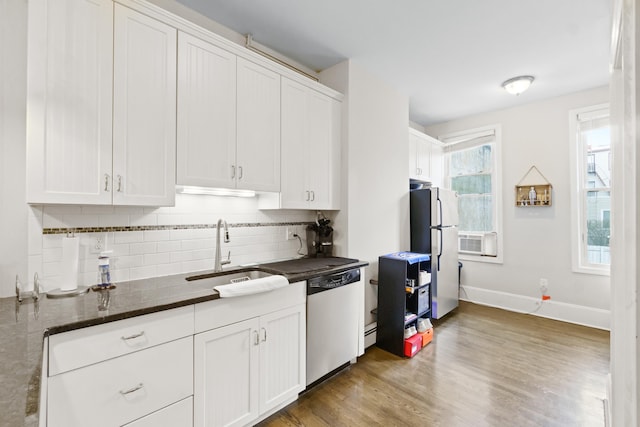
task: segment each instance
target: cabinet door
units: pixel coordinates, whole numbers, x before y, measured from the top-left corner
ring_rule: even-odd
[[[258,335],[259,322],[258,317],[195,335],[194,350],[194,427],[229,426],[241,426],[247,424],[258,417],[258,391],[259,348]]]
[[[311,194],[309,207],[313,209],[337,209],[337,196],[334,183],[336,173],[339,169],[339,158],[336,154],[339,149],[339,139],[340,135],[339,122],[335,123],[336,117],[335,111],[340,109],[340,103],[332,98],[309,89],[308,94],[308,128],[307,139],[309,160],[312,167],[307,167],[307,180]]]
[[[237,65],[237,188],[261,191],[280,191],[280,76],[276,73],[242,58],[238,58]]]
[[[282,78],[282,128],[281,147],[282,153],[281,176],[281,208],[304,209],[309,207],[310,195],[310,189],[307,179],[307,174],[316,168],[315,153],[308,152],[309,141],[307,140],[308,132],[308,121],[309,117],[307,103],[307,87],[286,78]]]
[[[430,142],[422,139],[418,139],[416,146],[416,161],[419,179],[430,180],[431,176],[431,146]]]
[[[27,112],[27,202],[32,203],[62,203],[111,204],[112,102],[112,86],[113,6],[111,0],[34,0],[28,2],[28,79]]]
[[[166,206],[175,204],[176,103],[176,32],[174,28],[115,3],[114,46],[114,99],[113,146],[114,204]]]
[[[177,107],[177,184],[182,185],[231,188],[235,187],[234,174],[236,151],[236,55],[185,33],[178,32],[178,84]]]
[[[281,195],[280,208],[301,209],[339,209],[339,195],[340,143],[341,129],[340,124],[341,102],[296,82],[282,77],[282,136]]]
[[[294,397],[305,388],[306,370],[306,340],[305,303],[262,316],[260,322],[260,410],[261,414]]]
[[[417,146],[419,142],[419,138],[415,135],[414,135],[410,129],[408,137],[409,137],[409,177],[415,179],[420,179],[419,168],[418,170],[417,151]]]

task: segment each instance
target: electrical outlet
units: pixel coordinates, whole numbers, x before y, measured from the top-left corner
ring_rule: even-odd
[[[539,279],[539,283],[540,289],[542,294],[546,294],[546,293],[548,289],[548,280],[545,278],[541,278]]]
[[[286,240],[293,240],[297,238],[293,236],[295,235],[293,234],[297,234],[294,227],[286,227]]]
[[[93,254],[98,254],[102,252],[106,249],[106,236],[107,235],[101,234],[94,237],[93,237],[89,246],[89,252]]]

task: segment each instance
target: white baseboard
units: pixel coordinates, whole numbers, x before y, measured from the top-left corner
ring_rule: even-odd
[[[364,342],[365,348],[367,348],[375,344],[376,342],[377,328],[377,324],[378,323],[374,322],[365,326],[365,331]]]
[[[610,320],[611,312],[607,310],[559,302],[552,300],[543,301],[539,307],[538,304],[541,300],[537,298],[469,286],[461,286],[460,299],[466,301],[516,312],[525,313],[533,315],[591,327],[610,331]]]

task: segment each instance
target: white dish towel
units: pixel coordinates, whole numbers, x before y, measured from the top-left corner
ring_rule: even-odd
[[[242,296],[266,292],[274,290],[289,285],[288,279],[281,275],[274,275],[266,277],[232,284],[214,286],[214,289],[219,292],[221,298]]]

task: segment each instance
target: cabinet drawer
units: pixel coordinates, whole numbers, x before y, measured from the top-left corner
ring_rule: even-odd
[[[123,425],[193,395],[193,336],[182,339],[55,376],[48,379],[48,427],[93,427]]]
[[[49,356],[48,375],[52,376],[126,354],[191,335],[194,329],[194,311],[193,306],[179,308],[141,316],[53,335],[49,337]]]
[[[124,427],[156,427],[160,426],[183,427],[193,427],[193,397],[190,397],[179,402],[177,402],[169,406],[123,426]]]

